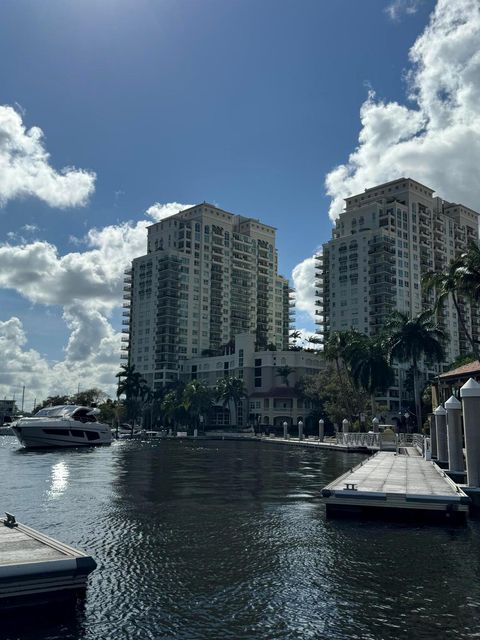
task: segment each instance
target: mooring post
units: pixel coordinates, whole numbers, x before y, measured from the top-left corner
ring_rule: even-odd
[[[437,461],[443,464],[448,464],[448,451],[447,436],[446,419],[447,413],[445,409],[441,404],[434,410],[434,416],[436,425],[437,445]]]
[[[453,394],[445,403],[445,407],[447,414],[447,440],[448,450],[449,470],[456,472],[464,472],[464,465],[462,445],[461,407],[461,403]]]
[[[303,427],[304,425],[302,421],[300,420],[298,423],[298,436],[299,440],[303,440]]]
[[[432,458],[437,458],[437,437],[436,424],[435,417],[433,413],[428,415],[428,417],[430,428],[431,450],[431,454]]]
[[[469,487],[480,487],[480,430],[478,426],[478,419],[480,415],[480,384],[471,378],[460,388],[460,396],[462,401],[464,425],[466,462],[467,474],[467,483]]]
[[[285,420],[283,423],[283,438],[286,439],[287,439],[288,433],[288,424]]]
[[[348,420],[345,417],[342,422],[342,432],[344,433],[348,433],[350,424]]]
[[[324,441],[324,421],[323,419],[319,419],[318,423],[319,431],[319,441],[322,442]]]

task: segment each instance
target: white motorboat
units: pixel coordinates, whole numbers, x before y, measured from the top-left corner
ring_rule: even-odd
[[[21,419],[11,428],[21,444],[28,448],[67,447],[89,446],[104,444],[110,444],[112,440],[112,433],[109,425],[98,422],[96,417],[99,413],[99,409],[75,405],[61,405],[41,409],[34,416]]]

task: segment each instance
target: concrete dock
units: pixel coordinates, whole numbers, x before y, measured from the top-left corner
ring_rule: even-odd
[[[453,519],[464,519],[468,511],[470,499],[438,466],[411,451],[409,455],[399,455],[388,452],[379,452],[324,487],[322,493],[328,515],[340,512],[355,513],[378,513],[382,510],[396,510],[401,516],[416,515],[421,512]]]
[[[0,518],[0,611],[41,604],[46,605],[60,600],[73,599],[83,594],[86,588],[88,575],[97,567],[93,558],[82,552],[42,534],[26,526],[16,522],[14,517],[7,514],[6,518]]]

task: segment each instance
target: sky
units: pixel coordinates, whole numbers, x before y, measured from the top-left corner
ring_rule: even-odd
[[[207,200],[226,210],[258,218],[276,227],[280,269],[297,288],[297,328],[314,331],[313,255],[328,238],[344,198],[383,181],[408,176],[426,183],[447,199],[480,209],[480,4],[477,0],[228,0],[6,0],[0,4],[0,397],[19,397],[25,385],[25,409],[47,396],[97,386],[114,396],[119,360],[123,271],[133,257],[146,253],[146,226],[189,205]]]

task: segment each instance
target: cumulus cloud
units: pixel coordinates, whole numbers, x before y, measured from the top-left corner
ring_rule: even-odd
[[[36,350],[26,348],[27,338],[21,320],[15,316],[5,321],[0,321],[0,352],[2,356],[2,367],[0,373],[0,387],[2,394],[11,397],[15,394],[19,406],[23,386],[25,386],[25,410],[30,411],[36,398],[37,403],[50,395],[73,394],[78,388],[99,387],[111,395],[116,394],[113,375],[118,369],[118,349],[119,343],[116,335],[110,327],[97,343],[97,348],[89,358],[75,361],[67,358],[63,361],[53,364],[49,362]]]
[[[132,259],[146,252],[147,227],[152,221],[142,220],[135,223],[127,222],[89,230],[81,243],[85,250],[61,254],[54,245],[42,240],[28,241],[13,233],[8,244],[0,245],[0,288],[14,290],[33,304],[63,308],[63,318],[70,333],[64,352],[64,359],[52,365],[36,351],[24,349],[27,339],[19,318],[1,319],[0,324],[0,352],[2,356],[2,370],[0,374],[0,394],[11,395],[20,381],[41,399],[51,394],[73,393],[80,382],[81,388],[98,386],[111,395],[115,393],[115,375],[120,365],[120,333],[114,330],[111,323],[112,312],[121,306],[124,269],[130,265]],[[155,207],[175,213],[188,207],[179,203],[163,205],[157,203]]]
[[[175,214],[185,209],[190,207],[194,205],[188,205],[176,203],[177,202],[162,204],[157,202],[152,205],[146,209],[145,213],[156,222]]]
[[[307,258],[295,266],[292,272],[292,278],[295,291],[295,305],[296,311],[304,312],[311,320],[315,321],[315,258],[312,256]]]
[[[393,0],[385,9],[385,11],[389,17],[393,20],[398,20],[403,14],[410,15],[415,14],[418,10],[419,6],[422,4],[423,0]]]
[[[45,148],[42,130],[38,127],[27,128],[22,121],[22,115],[13,108],[5,105],[0,107],[0,205],[4,205],[10,200],[20,197],[36,197],[51,206],[63,208],[85,205],[94,191],[96,175],[92,172],[67,166],[59,171],[50,166],[50,157]]]
[[[473,208],[479,208],[480,196],[480,182],[477,177],[480,163],[480,37],[480,3],[476,0],[439,0],[427,26],[409,52],[411,66],[407,73],[409,93],[406,104],[379,100],[371,90],[360,111],[361,129],[358,145],[345,164],[336,167],[326,177],[326,191],[332,198],[329,214],[333,221],[342,210],[344,198],[377,184],[403,176],[410,177],[431,186],[445,199],[464,203]]]

